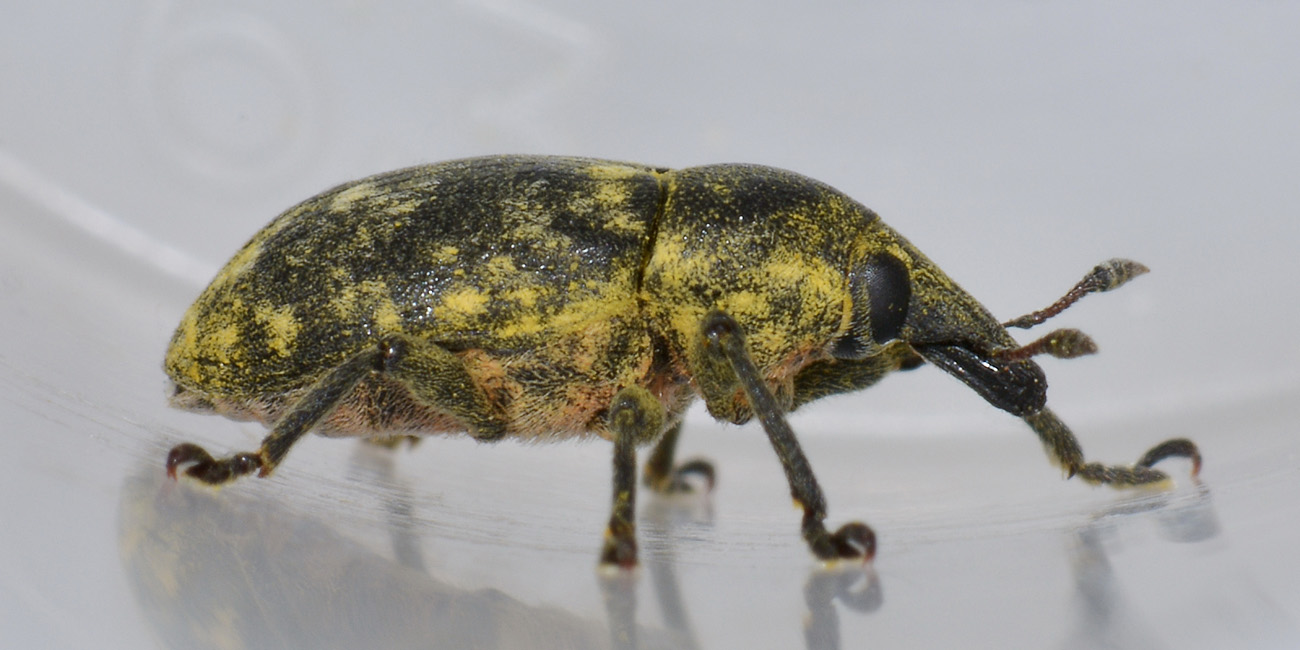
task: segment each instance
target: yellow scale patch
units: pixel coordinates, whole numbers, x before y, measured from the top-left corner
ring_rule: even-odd
[[[456,263],[460,252],[457,246],[445,245],[432,253],[431,260],[436,265],[450,266]]]
[[[376,305],[374,312],[374,322],[376,327],[380,332],[389,333],[401,332],[402,328],[403,320],[396,306],[391,299],[385,298]]]
[[[586,168],[588,175],[592,178],[598,180],[624,180],[635,177],[646,172],[639,168],[627,165],[613,164],[595,164]]]
[[[295,317],[291,306],[282,306],[278,308],[268,303],[258,304],[254,311],[254,318],[265,325],[268,333],[268,346],[280,356],[288,356],[292,351],[301,326]]]
[[[441,319],[451,320],[466,319],[485,312],[488,301],[488,296],[476,289],[466,287],[443,295],[441,305],[435,308],[435,316]]]
[[[512,257],[508,255],[497,255],[488,260],[484,268],[486,279],[491,286],[500,286],[504,283],[511,280],[515,280],[519,277],[519,273],[515,265]]]
[[[211,336],[205,338],[202,345],[208,353],[203,355],[217,358],[221,363],[228,363],[232,361],[229,352],[237,345],[241,338],[238,325],[228,320],[224,325],[216,329]]]
[[[341,288],[335,297],[330,300],[331,307],[340,320],[347,322],[359,322],[370,317],[381,331],[390,332],[400,332],[402,320],[396,305],[392,301],[387,283],[375,280],[368,280]]]
[[[344,214],[353,212],[355,203],[371,199],[376,195],[376,189],[371,183],[363,182],[356,184],[341,191],[333,197],[330,203],[329,210],[337,214]]]
[[[396,216],[411,214],[421,205],[421,201],[417,200],[405,200],[403,201],[394,201],[387,204],[382,208],[383,212],[389,215]],[[400,227],[400,221],[392,225],[395,227]]]
[[[514,288],[503,292],[500,297],[504,300],[517,303],[521,308],[530,309],[534,307],[541,298],[549,298],[554,292],[548,287],[536,285],[529,285]]]

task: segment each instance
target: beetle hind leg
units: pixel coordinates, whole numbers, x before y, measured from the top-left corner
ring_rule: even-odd
[[[262,468],[264,464],[260,454],[248,452],[238,453],[226,459],[218,460],[201,447],[191,443],[184,443],[171,448],[165,464],[167,475],[174,480],[177,476],[178,467],[189,464],[184,474],[210,484],[222,484]]]
[[[188,476],[210,484],[220,485],[257,470],[261,477],[269,476],[295,442],[333,410],[361,379],[381,366],[388,350],[387,346],[378,346],[356,355],[318,380],[277,422],[256,452],[241,452],[219,460],[197,445],[186,443],[174,447],[168,454],[166,469],[168,476],[175,479],[180,465],[189,465],[183,472]]]
[[[1157,445],[1144,454],[1133,466],[1110,466],[1094,462],[1086,462],[1077,440],[1065,424],[1049,409],[1045,408],[1036,413],[1024,416],[1024,420],[1038,435],[1047,449],[1051,458],[1071,476],[1077,476],[1089,483],[1096,485],[1110,485],[1114,487],[1129,487],[1160,484],[1170,480],[1169,475],[1151,466],[1167,458],[1180,457],[1189,459],[1192,464],[1192,477],[1198,476],[1201,465],[1201,456],[1197,447],[1191,440],[1181,438],[1168,440]]]
[[[703,483],[701,491],[706,493],[711,491],[715,485],[716,475],[713,465],[708,460],[694,459],[681,464],[674,464],[676,447],[682,426],[680,422],[662,436],[652,451],[643,471],[643,482],[649,488],[661,494],[678,494],[696,492],[698,483]]]
[[[219,460],[197,445],[187,443],[176,446],[169,453],[166,464],[167,475],[174,479],[182,465],[186,475],[210,484],[223,484],[255,471],[262,477],[268,476],[300,438],[330,414],[361,380],[373,373],[384,373],[405,386],[414,399],[434,409],[444,411],[462,422],[473,436],[481,440],[497,439],[505,434],[506,424],[481,388],[476,385],[460,359],[439,346],[404,337],[393,336],[379,341],[353,356],[320,379],[277,421],[257,452],[241,452]]]

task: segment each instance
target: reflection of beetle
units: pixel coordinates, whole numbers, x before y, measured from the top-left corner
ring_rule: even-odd
[[[871,211],[822,183],[785,171],[749,165],[720,165],[674,170],[589,159],[553,157],[487,157],[406,169],[342,185],[295,206],[262,230],[231,260],[183,317],[165,358],[178,406],[274,424],[259,450],[217,460],[192,443],[173,448],[166,465],[208,483],[223,483],[256,470],[267,476],[301,435],[313,428],[326,435],[384,438],[413,433],[467,432],[481,440],[601,435],[614,441],[614,504],[601,561],[626,566],[636,564],[634,521],[635,445],[660,440],[646,469],[646,483],[659,491],[677,489],[683,472],[713,476],[707,462],[673,468],[673,452],[683,412],[698,394],[717,419],[741,424],[757,415],[783,464],[794,499],[804,508],[802,534],[819,559],[872,557],[875,535],[860,522],[827,532],[825,499],[782,413],[818,397],[865,388],[890,371],[929,361],[958,377],[993,405],[1023,418],[1041,437],[1055,463],[1091,482],[1130,486],[1167,479],[1149,465],[1171,455],[1200,459],[1191,441],[1172,440],[1155,447],[1133,468],[1086,463],[1074,436],[1045,406],[1046,382],[1033,354],[1071,356],[1092,351],[1090,340],[1075,330],[1060,330],[1022,348],[983,307]],[[1088,292],[1114,288],[1145,268],[1119,260],[1100,266],[1055,306],[1007,325],[1035,325]]]

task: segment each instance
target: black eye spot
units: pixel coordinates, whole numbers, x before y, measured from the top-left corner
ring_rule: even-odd
[[[866,312],[869,320],[871,337],[876,343],[883,343],[898,338],[906,318],[911,296],[911,283],[908,271],[902,261],[892,255],[882,254],[870,256],[851,278],[855,299],[866,299]],[[860,308],[855,305],[855,313]]]
[[[830,351],[833,357],[844,359],[860,359],[869,354],[869,342],[881,344],[898,338],[906,319],[911,296],[911,283],[908,270],[901,260],[887,253],[869,257],[851,273],[849,281],[852,298],[852,319],[849,331],[834,343]]]

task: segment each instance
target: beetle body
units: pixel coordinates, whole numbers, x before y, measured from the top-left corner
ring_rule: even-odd
[[[507,435],[534,438],[606,432],[601,414],[621,385],[653,382],[663,369],[651,369],[655,349],[638,304],[638,279],[662,192],[654,169],[573,159],[484,158],[402,170],[341,186],[290,209],[250,241],[189,310],[174,338],[165,363],[181,404],[212,404],[219,412],[274,423],[320,376],[378,338],[398,333],[438,344],[458,355],[504,417]],[[404,432],[465,432],[466,425],[409,400],[402,389],[378,375],[366,379],[318,429],[324,433],[360,436]],[[680,378],[659,382],[656,392],[671,403],[686,401]]]
[[[832,344],[852,335],[851,269],[871,252],[885,251],[913,269],[909,274],[943,291],[934,301],[950,314],[964,292],[868,209],[825,185],[790,172],[751,165],[719,165],[675,171],[598,160],[546,157],[476,158],[398,171],[339,186],[289,210],[246,244],[191,307],[174,336],[165,362],[179,405],[272,423],[323,374],[375,339],[398,333],[422,338],[455,351],[506,414],[509,435],[532,438],[592,434],[608,437],[604,411],[624,385],[644,385],[678,415],[692,400],[687,359],[705,313],[724,309],[746,327],[753,358],[781,395],[792,395],[794,375],[811,363],[828,360]],[[465,425],[404,399],[401,389],[371,377],[317,429],[322,433],[365,436],[409,432],[464,432]],[[977,322],[997,323],[977,302],[964,301],[972,313],[943,338]],[[995,326],[982,334],[1006,347],[1016,344]]]
[[[1084,467],[1071,434],[1045,409],[1046,385],[1041,368],[1024,354],[1002,324],[874,213],[831,187],[791,172],[751,165],[717,165],[675,170],[583,158],[505,156],[462,160],[395,171],[336,187],[289,209],[250,240],[192,305],[173,336],[165,361],[176,405],[274,425],[261,450],[217,462],[192,444],[174,449],[167,468],[194,462],[186,473],[216,484],[254,470],[269,473],[303,432],[383,438],[406,434],[467,432],[481,439],[598,436],[615,440],[616,502],[611,535],[626,548],[606,549],[606,562],[635,563],[627,470],[636,446],[669,433],[667,459],[683,412],[698,395],[716,418],[739,423],[758,415],[782,458],[795,498],[805,506],[804,535],[820,557],[863,556],[865,539],[852,531],[831,535],[820,528],[826,506],[781,414],[814,398],[866,387],[891,371],[930,361],[961,379],[997,407],[1026,418],[1071,473]]]

